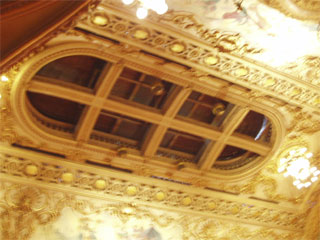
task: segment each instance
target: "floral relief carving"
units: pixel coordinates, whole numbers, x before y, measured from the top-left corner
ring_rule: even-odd
[[[98,27],[89,20],[97,13],[93,11],[81,20],[80,28],[101,34],[103,40],[103,36],[115,38],[119,41],[126,42],[131,45],[129,54],[139,54],[139,50],[133,46],[142,47],[153,51],[157,54],[176,59],[187,64],[197,64],[200,69],[206,68],[205,72],[215,75],[217,72],[219,77],[223,78],[227,77],[231,82],[252,88],[260,89],[264,92],[267,91],[273,96],[291,102],[307,105],[314,109],[318,109],[320,102],[316,99],[320,98],[319,92],[307,86],[301,85],[297,86],[295,80],[282,74],[277,73],[271,69],[263,69],[239,58],[237,61],[237,52],[233,54],[232,50],[229,51],[217,45],[227,42],[223,46],[229,49],[238,49],[233,51],[247,51],[252,52],[247,45],[236,44],[241,41],[239,37],[222,33],[211,33],[207,32],[197,23],[185,23],[184,21],[193,21],[191,15],[184,15],[179,17],[178,20],[173,17],[169,17],[166,21],[175,21],[183,27],[198,29],[199,34],[210,34],[212,43],[206,47],[194,41],[185,39],[180,40],[164,31],[155,30],[144,26],[144,31],[148,32],[148,37],[141,39],[136,38],[134,32],[142,27],[135,22],[125,18],[121,18],[112,14],[108,14],[108,24],[102,27]],[[208,57],[211,62],[205,62]],[[119,25],[123,26],[120,29]],[[123,50],[127,50],[122,47]]]
[[[249,239],[253,237],[257,239],[268,239],[272,240],[283,239],[301,239],[302,232],[281,230],[255,226],[218,220],[216,218],[200,217],[188,214],[163,210],[156,210],[152,207],[147,207],[141,204],[137,204],[120,202],[115,203],[109,200],[100,200],[93,198],[87,198],[76,194],[37,188],[5,181],[7,182],[1,182],[1,192],[5,197],[1,202],[1,230],[3,239],[32,239],[40,233],[52,236],[61,234],[63,227],[58,223],[65,219],[72,217],[73,221],[64,221],[63,224],[72,227],[71,232],[78,226],[83,238],[89,238],[97,234],[99,227],[107,228],[111,230],[110,227],[117,228],[117,222],[121,224],[120,232],[112,232],[121,237],[125,226],[126,228],[135,227],[129,223],[134,221],[136,226],[143,221],[151,223],[152,229],[156,228],[158,231],[151,231],[154,233],[164,234],[163,230],[168,231],[166,236],[176,237],[173,239],[196,240],[203,240],[215,238],[221,240],[234,238]],[[112,219],[112,222],[105,221],[106,218]]]
[[[282,210],[277,210],[259,206],[254,206],[248,207],[239,202],[231,201],[206,195],[197,194],[180,191],[168,188],[162,188],[155,185],[145,183],[133,182],[124,179],[112,177],[95,173],[91,171],[80,169],[74,166],[64,167],[62,162],[51,163],[42,161],[34,162],[30,160],[7,155],[1,155],[1,173],[9,175],[14,175],[23,179],[31,179],[40,183],[46,183],[55,184],[60,187],[64,186],[91,192],[100,196],[105,196],[128,197],[133,202],[137,201],[142,202],[154,203],[158,205],[169,207],[178,207],[182,209],[191,210],[195,212],[201,212],[209,215],[213,214],[238,219],[244,219],[259,223],[270,223],[287,227],[289,228],[294,226],[295,229],[301,229],[304,217],[300,214],[296,214]],[[252,186],[248,186],[242,191],[249,192],[259,184],[267,184],[266,191],[274,191],[275,187],[275,183],[268,179],[262,178]],[[285,216],[281,218],[277,218],[278,215]],[[215,202],[213,207],[211,202]],[[267,219],[266,215],[270,216]]]

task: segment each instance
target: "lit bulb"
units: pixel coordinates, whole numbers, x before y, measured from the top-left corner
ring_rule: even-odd
[[[147,17],[148,13],[148,10],[144,8],[141,7],[137,9],[136,15],[139,19],[143,19]]]
[[[310,170],[311,173],[315,172],[317,169],[316,167],[312,167]]]
[[[287,173],[286,171],[284,174],[284,177],[288,177],[289,175],[288,171]]]
[[[297,152],[294,150],[292,150],[289,152],[291,156],[292,155],[293,155]]]
[[[3,75],[1,77],[1,81],[3,82],[7,82],[9,80],[7,76]]]
[[[306,169],[304,169],[300,172],[299,177],[302,181],[303,180],[307,179],[310,175],[309,171]]]
[[[307,159],[308,158],[310,158],[314,155],[310,152],[306,154]]]
[[[279,173],[283,172],[285,169],[283,166],[281,167],[279,167],[278,170]]]
[[[314,176],[318,176],[320,174],[320,170],[318,170],[314,172]]]
[[[161,15],[167,12],[168,10],[168,6],[165,2],[164,4],[161,4],[156,10],[156,12],[160,15]]]
[[[297,186],[297,185],[301,183],[299,180],[297,180],[293,182],[293,185]]]
[[[318,180],[318,177],[312,177],[311,180],[311,182],[314,182]]]
[[[304,185],[306,188],[310,186],[312,184],[309,182],[305,183]]]
[[[305,186],[304,185],[304,184],[301,183],[297,185],[297,188],[300,189]]]
[[[301,152],[302,154],[306,152],[307,150],[307,148],[303,147],[305,148],[301,148],[300,150],[300,154]]]
[[[128,5],[134,2],[134,0],[122,0],[122,2],[126,5]]]
[[[280,164],[284,164],[287,160],[288,159],[282,158],[280,160]]]

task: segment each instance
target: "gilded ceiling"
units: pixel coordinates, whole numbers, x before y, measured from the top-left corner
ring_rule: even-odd
[[[104,0],[76,16],[61,29],[46,37],[46,42],[28,49],[28,54],[1,77],[0,141],[1,191],[1,232],[8,240],[17,234],[23,239],[40,239],[44,234],[50,239],[102,239],[105,233],[112,239],[125,239],[206,240],[214,237],[220,240],[235,239],[278,239],[315,240],[319,232],[319,179],[310,186],[298,190],[291,177],[285,178],[278,170],[280,159],[294,149],[306,148],[313,153],[309,164],[320,169],[320,149],[318,143],[320,136],[320,38],[316,4],[305,8],[311,18],[304,18],[306,12],[287,12],[275,1],[261,2],[250,0],[240,1],[220,0],[167,0],[169,11],[163,15],[150,14],[144,21],[135,17],[135,4],[127,6],[116,0]],[[31,223],[27,226],[13,227],[17,221]],[[66,226],[62,223],[71,221],[75,224]],[[10,223],[11,227],[4,231],[4,225]]]
[[[320,30],[318,21],[314,20],[308,20],[302,21],[288,17],[282,13],[256,0],[237,1],[227,0],[212,0],[194,1],[192,0],[178,1],[173,0],[168,2],[171,8],[176,11],[181,11],[194,14],[195,18],[208,29],[216,29],[240,34],[245,41],[256,48],[263,50],[259,52],[247,55],[248,57],[274,67],[279,67],[295,61],[300,58],[311,55],[314,57],[320,57]]]

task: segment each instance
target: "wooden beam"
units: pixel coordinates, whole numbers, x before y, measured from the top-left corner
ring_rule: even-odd
[[[211,169],[215,162],[222,152],[227,142],[229,145],[228,139],[229,137],[233,132],[241,123],[249,111],[248,109],[239,107],[234,107],[234,108],[225,120],[223,124],[222,123],[223,132],[220,136],[217,142],[211,142],[200,159],[198,165],[201,170],[207,170]]]
[[[181,107],[190,94],[191,93],[191,89],[187,88],[176,88],[172,94],[169,97],[166,102],[164,108],[164,112],[165,110],[164,116],[167,121],[171,121],[174,118]],[[166,132],[168,127],[163,125],[159,125],[157,126],[153,126],[148,135],[146,138],[142,147],[142,151],[144,155],[149,157],[153,156],[156,152]]]
[[[95,97],[92,93],[89,93],[62,86],[56,84],[38,81],[32,80],[29,85],[27,90],[31,92],[34,92],[43,94],[68,100],[84,104],[90,105],[93,101]]]
[[[103,99],[107,98],[114,84],[120,75],[123,68],[123,64],[117,64],[109,65],[105,66],[97,81],[99,84],[96,91],[95,99],[96,106],[87,106],[85,112],[84,110],[77,125],[76,132],[76,140],[86,142],[89,138],[93,128],[99,116],[101,108],[103,105],[103,101],[98,101],[99,99]]]

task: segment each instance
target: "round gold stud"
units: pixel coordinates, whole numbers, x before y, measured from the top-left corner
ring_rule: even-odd
[[[208,208],[212,210],[216,208],[216,203],[214,202],[209,202],[208,204]]]
[[[268,87],[274,85],[276,83],[275,79],[271,78],[267,78],[269,79],[266,79],[263,83],[264,86]]]
[[[192,201],[193,200],[189,197],[186,197],[182,199],[182,204],[186,206],[190,205]]]
[[[175,43],[170,46],[170,50],[176,53],[180,53],[184,51],[185,50],[185,46],[183,44],[179,43]]]
[[[31,165],[27,165],[25,170],[26,174],[31,175],[29,176],[34,176],[38,174],[38,167],[36,165],[30,164]]]
[[[210,57],[206,57],[204,60],[205,64],[209,65],[213,65],[217,63],[218,63],[218,58],[214,56],[208,56]]]
[[[317,105],[320,104],[320,97],[314,99],[314,103]]]
[[[63,173],[61,177],[63,181],[63,182],[67,183],[71,183],[72,182],[74,178],[73,174],[69,172],[64,172],[66,173]]]
[[[98,14],[94,16],[92,20],[92,22],[96,25],[101,26],[105,26],[109,23],[109,19],[105,16],[102,14]]]
[[[291,96],[295,96],[301,93],[301,89],[297,88],[294,88],[290,93]]]
[[[243,68],[239,68],[235,70],[236,77],[237,76],[243,76],[247,75],[249,71],[247,70],[249,69]]]
[[[133,37],[137,39],[143,40],[148,38],[149,34],[147,31],[140,29],[138,29],[134,32]]]
[[[160,201],[164,200],[165,196],[165,193],[163,192],[157,192],[155,196],[158,201]]]
[[[95,181],[95,188],[101,190],[105,189],[107,184],[105,180],[101,179],[99,179]]]
[[[239,213],[240,209],[239,208],[235,206],[235,208],[234,206],[231,210],[232,214],[236,214]]]
[[[137,188],[134,186],[130,186],[126,188],[128,189],[126,191],[128,195],[132,196],[136,195],[137,191]]]

